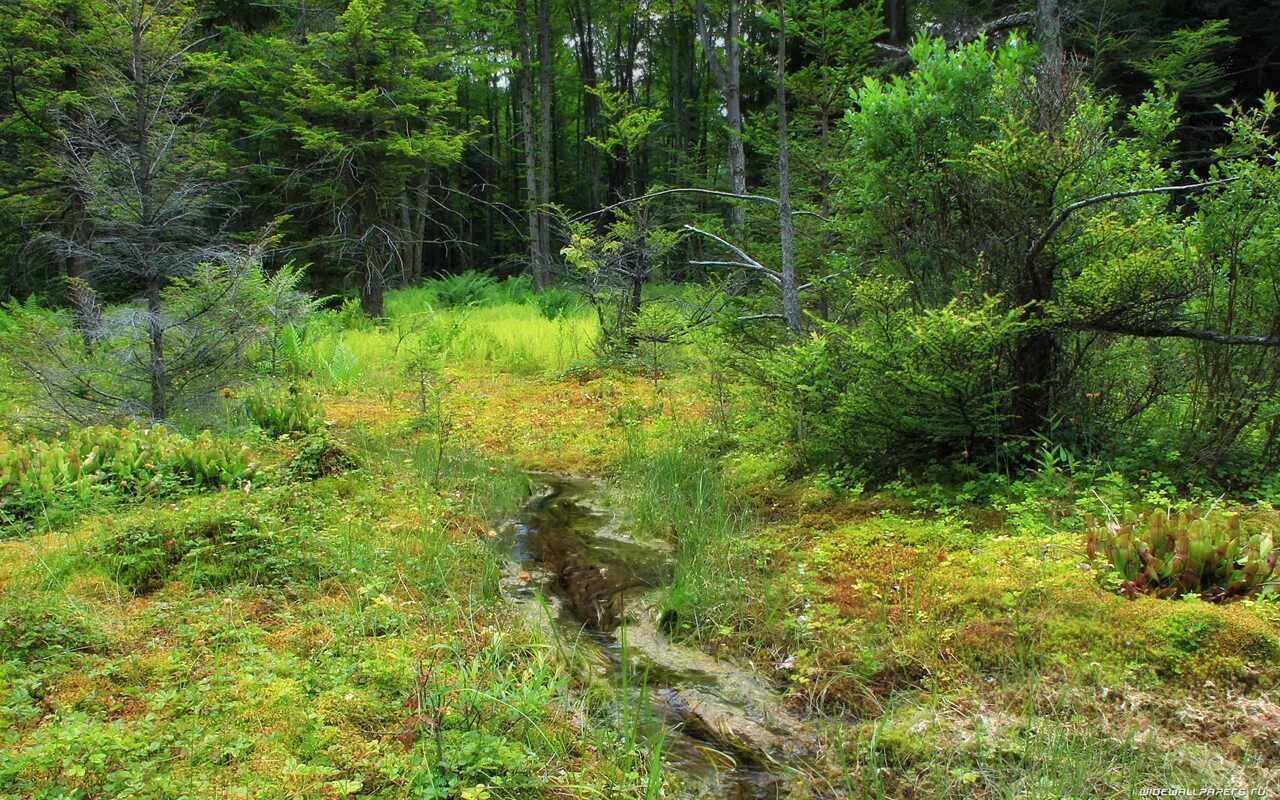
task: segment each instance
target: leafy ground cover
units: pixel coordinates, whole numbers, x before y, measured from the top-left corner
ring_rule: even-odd
[[[514,615],[498,589],[503,566],[485,538],[486,521],[513,508],[528,492],[522,472],[455,451],[439,469],[418,434],[400,425],[401,413],[363,414],[352,427],[337,426],[320,448],[313,437],[259,441],[266,476],[256,485],[87,512],[78,521],[0,543],[0,671],[5,689],[0,715],[0,794],[10,797],[377,797],[612,796],[634,792],[641,779],[641,744],[626,746],[609,726],[607,706],[575,701],[569,685],[578,680],[538,629]],[[334,447],[345,455],[332,470]]]
[[[243,427],[256,467],[251,480],[80,503],[77,513],[10,530],[0,546],[0,790],[13,797],[626,797],[652,792],[646,744],[617,725],[616,702],[501,597],[502,562],[486,542],[489,522],[514,508],[528,492],[526,468],[605,476],[630,523],[670,537],[677,557],[675,581],[655,605],[669,634],[757,666],[820,731],[804,785],[824,794],[864,797],[1128,797],[1145,788],[1266,788],[1280,783],[1280,611],[1271,592],[1229,603],[1124,595],[1086,552],[1087,515],[1125,504],[1190,505],[1160,481],[1132,485],[1107,476],[1075,477],[1051,463],[1023,482],[960,492],[906,479],[873,494],[837,477],[788,478],[739,441],[752,424],[748,401],[707,380],[694,355],[662,374],[581,365],[529,372],[520,359],[444,358],[421,379],[400,369],[398,348],[419,346],[430,333],[400,337],[393,321],[383,329],[335,329],[319,341],[359,342],[349,381],[317,379],[328,345],[315,347],[302,367],[322,389],[318,407],[306,391],[303,413],[263,405],[259,434]],[[1249,530],[1274,530],[1280,518],[1267,504],[1224,501]],[[543,359],[556,339],[531,337]]]

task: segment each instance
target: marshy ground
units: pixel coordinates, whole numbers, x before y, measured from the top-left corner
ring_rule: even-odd
[[[600,497],[629,531],[670,545],[671,580],[635,602],[659,636],[751,670],[807,728],[802,746],[779,750],[785,797],[1128,797],[1155,787],[1274,789],[1280,785],[1280,606],[1266,598],[1228,603],[1123,597],[1101,583],[1084,556],[1082,510],[1091,489],[1042,474],[1037,489],[984,505],[905,479],[875,494],[785,477],[724,430],[750,403],[713,380],[697,356],[674,357],[659,375],[578,366],[589,356],[591,321],[584,313],[549,321],[524,306],[495,306],[471,314],[429,396],[397,360],[396,315],[411,314],[413,297],[392,295],[390,327],[338,330],[312,344],[310,384],[319,390],[330,442],[354,460],[299,470],[305,437],[266,437],[230,423],[221,436],[245,440],[257,461],[256,478],[235,488],[126,500],[103,496],[10,525],[0,550],[0,795],[17,798],[189,797],[194,798],[461,798],[678,796],[684,778],[664,765],[646,708],[514,603],[503,585],[523,583],[490,533],[525,504],[536,470],[605,480]],[[1249,525],[1275,525],[1274,511],[1241,505]]]

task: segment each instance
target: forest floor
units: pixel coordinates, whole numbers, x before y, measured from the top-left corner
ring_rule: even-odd
[[[848,496],[804,482],[746,480],[727,490],[748,516],[745,538],[717,554],[723,585],[701,592],[717,604],[689,637],[718,656],[752,662],[801,712],[823,722],[807,776],[820,794],[868,797],[1129,797],[1146,788],[1280,792],[1280,606],[1273,602],[1206,603],[1198,599],[1125,598],[1101,585],[1086,563],[1082,528],[1051,496],[1031,508],[966,506],[902,486],[879,494]],[[622,505],[674,502],[678,489],[626,474],[621,452],[640,438],[648,460],[706,420],[711,402],[696,379],[677,375],[656,389],[643,379],[538,380],[507,377],[459,384],[456,395],[460,433],[468,442],[529,468],[605,475],[617,482]],[[1275,526],[1278,516],[1268,508],[1249,507],[1246,524]],[[630,430],[640,419],[653,430],[646,437]]]
[[[524,502],[530,469],[609,478],[621,512],[642,524],[688,489],[633,468],[667,458],[711,422],[713,402],[698,376],[673,374],[659,380],[616,372],[522,374],[470,365],[452,370],[432,433],[419,426],[423,398],[389,374],[323,395],[329,429],[361,467],[309,481],[292,478],[287,465],[303,444],[289,439],[255,441],[262,476],[246,489],[86,509],[80,517],[0,541],[0,796],[18,798],[193,797],[381,797],[450,798],[655,796],[646,739],[617,723],[619,699],[561,660],[546,631],[513,611],[499,588],[506,565],[488,542],[491,525]],[[1081,532],[1047,500],[1035,509],[971,507],[904,487],[874,495],[840,493],[808,482],[755,478],[743,467],[738,478],[714,485],[740,525],[737,534],[688,557],[713,559],[700,584],[673,587],[705,603],[681,634],[711,653],[754,665],[814,727],[792,796],[919,797],[1130,797],[1147,788],[1273,790],[1280,785],[1280,609],[1274,602],[1125,599],[1104,588],[1082,565]],[[1252,509],[1253,524],[1274,523],[1273,512]],[[149,585],[130,584],[144,565]]]

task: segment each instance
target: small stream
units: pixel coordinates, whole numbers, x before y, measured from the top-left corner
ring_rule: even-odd
[[[499,529],[499,546],[526,576],[514,576],[507,582],[516,595],[530,600],[539,592],[552,606],[559,634],[565,642],[589,641],[599,652],[615,685],[624,689],[623,657],[627,658],[633,681],[645,674],[653,716],[669,728],[661,745],[667,767],[684,775],[692,797],[755,800],[787,796],[785,785],[791,772],[781,763],[782,753],[804,740],[803,727],[757,673],[668,641],[658,629],[651,609],[643,601],[645,594],[668,583],[672,569],[668,542],[636,538],[623,528],[618,516],[600,502],[605,486],[587,479],[539,473],[531,476],[541,487],[523,510]]]

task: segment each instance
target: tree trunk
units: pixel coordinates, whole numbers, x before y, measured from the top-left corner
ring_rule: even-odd
[[[778,163],[780,243],[781,247],[781,282],[783,317],[785,325],[792,336],[798,336],[801,332],[801,321],[798,288],[795,271],[793,218],[789,187],[789,139],[785,90],[786,58],[785,0],[778,0],[779,32],[777,56],[777,83],[776,87],[779,145]]]
[[[545,277],[542,272],[544,248],[542,244],[540,215],[538,207],[539,193],[537,175],[536,137],[532,94],[533,73],[530,58],[531,46],[528,22],[527,0],[516,0],[516,18],[519,42],[520,72],[518,79],[518,89],[521,123],[521,142],[524,154],[525,193],[527,222],[529,241],[529,271],[536,287],[545,286]]]
[[[681,39],[681,22],[674,12],[674,7],[668,18],[668,24],[670,51],[669,57],[670,61],[669,88],[673,122],[673,146],[674,156],[677,162],[683,159],[688,137],[688,122],[686,118],[683,91]]]
[[[362,273],[359,277],[360,305],[365,314],[376,321],[385,317],[384,304],[385,280],[382,266],[379,262],[377,248],[369,244],[365,249]]]
[[[888,31],[888,42],[897,45],[906,45],[910,37],[908,10],[908,0],[885,0],[884,7],[886,27]]]
[[[1025,309],[1025,320],[1031,328],[1019,337],[1013,352],[1011,367],[1017,389],[1013,401],[1015,434],[1029,435],[1040,430],[1052,414],[1052,395],[1055,370],[1056,336],[1046,326],[1045,305],[1053,300],[1055,272],[1051,253],[1041,252],[1029,257],[1022,267],[1022,274],[1012,292],[1014,302]],[[1042,65],[1037,87],[1037,97],[1041,130],[1051,131],[1057,128],[1063,100],[1063,75],[1065,63],[1061,39],[1061,27],[1057,0],[1037,0],[1037,35],[1042,55]]]
[[[726,48],[726,65],[727,81],[725,96],[729,129],[728,143],[730,187],[732,192],[742,194],[746,192],[746,167],[743,137],[743,121],[741,109],[740,59],[740,16],[736,0],[730,0],[728,11],[728,24]],[[730,218],[735,231],[741,231],[745,225],[745,209],[740,203],[735,205]]]
[[[599,152],[586,140],[596,133],[599,101],[593,91],[596,87],[598,78],[596,68],[594,26],[590,0],[575,0],[575,6],[571,16],[575,24],[579,69],[583,90],[581,101],[581,134],[578,138],[582,167],[581,171],[584,181],[584,194],[587,208],[600,206]]]
[[[551,268],[551,215],[547,209],[550,203],[551,172],[553,157],[553,113],[554,85],[553,78],[554,58],[549,8],[551,0],[541,0],[539,24],[539,65],[540,125],[539,135],[540,155],[538,195],[537,201],[541,262],[534,271],[535,287],[541,289],[549,283]]]
[[[740,69],[740,14],[736,0],[729,0],[725,33],[724,61],[722,63],[716,52],[704,0],[697,0],[695,4],[695,20],[706,59],[714,76],[726,109],[729,187],[731,192],[741,194],[746,191],[746,170],[742,128]],[[735,231],[739,231],[745,226],[745,209],[736,203],[731,207],[730,224]]]
[[[1037,89],[1041,130],[1054,130],[1058,125],[1065,99],[1065,54],[1063,49],[1060,10],[1058,0],[1037,0],[1036,11],[1036,34],[1042,57],[1042,62]]]
[[[412,282],[415,265],[417,243],[415,239],[413,222],[417,205],[412,195],[412,191],[407,185],[398,202],[399,222],[399,232],[400,240],[398,250],[399,259],[401,263],[400,275],[398,281],[401,286]]]
[[[414,217],[412,223],[412,234],[414,242],[414,261],[410,275],[410,280],[416,283],[423,278],[425,262],[427,257],[427,225],[430,213],[429,209],[430,173],[429,167],[423,171],[417,190],[414,194]]]
[[[149,333],[150,391],[150,414],[153,420],[165,420],[167,411],[166,404],[166,378],[163,341],[164,327],[161,315],[161,277],[154,274],[148,281],[146,289]]]

